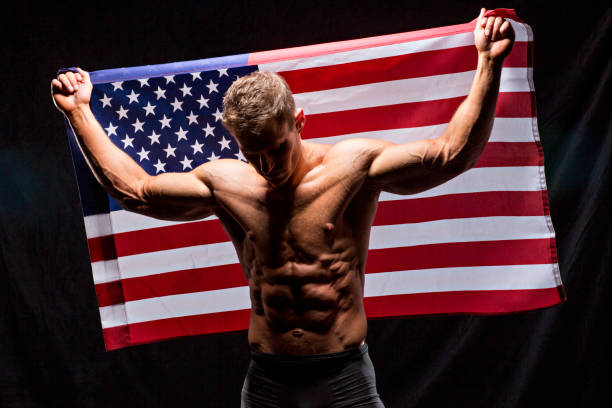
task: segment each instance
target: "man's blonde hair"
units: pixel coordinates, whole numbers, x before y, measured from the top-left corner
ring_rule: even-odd
[[[261,134],[263,128],[270,118],[274,118],[281,125],[284,121],[292,123],[295,112],[295,103],[290,89],[284,79],[277,74],[270,72],[263,72],[257,71],[236,80],[230,87],[223,98],[223,123],[226,128],[237,137],[242,138],[256,137]]]

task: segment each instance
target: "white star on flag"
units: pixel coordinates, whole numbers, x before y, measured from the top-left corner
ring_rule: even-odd
[[[187,95],[191,95],[191,87],[187,87],[186,82],[181,89],[180,87],[179,90],[183,93],[183,97],[185,97]]]
[[[149,155],[150,151],[145,151],[144,147],[142,147],[140,152],[136,153],[138,154],[140,158],[140,162],[141,162],[146,159],[147,160],[149,160],[148,153]]]
[[[192,168],[191,164],[193,161],[194,160],[189,160],[188,161],[187,156],[185,156],[184,160],[179,162],[183,165],[183,170],[186,170],[188,168]]]
[[[162,119],[159,120],[159,121],[161,124],[161,129],[163,129],[166,127],[170,128],[170,123],[172,119],[173,118],[167,118],[165,114],[164,114]]]
[[[133,147],[132,142],[134,139],[135,138],[131,138],[126,134],[125,138],[122,140],[120,141],[122,141],[124,145],[123,149],[126,149],[128,146]]]
[[[211,94],[213,92],[218,92],[217,88],[218,84],[213,82],[212,79],[211,79],[209,84],[205,86],[209,89],[209,94]]]
[[[178,100],[175,96],[175,101],[169,104],[173,106],[173,111],[174,113],[177,109],[178,110],[182,111],[182,106],[183,102],[182,101],[178,101]]]
[[[153,130],[151,135],[148,136],[149,139],[150,137],[150,144],[152,145],[155,143],[160,143],[159,140],[160,134],[156,134],[154,130]]]
[[[172,156],[176,157],[175,152],[176,148],[170,146],[172,145],[168,144],[168,147],[165,149],[161,149],[164,150],[166,153],[168,159],[171,155]]]
[[[215,113],[212,114],[215,118],[216,121],[220,121],[221,120],[223,116],[222,112],[219,111],[219,108],[217,108]]]
[[[234,155],[238,160],[247,161],[243,154],[242,155],[242,150],[238,150],[238,153],[234,153]]]
[[[208,104],[209,99],[204,98],[202,94],[199,100],[196,101],[200,104],[200,109],[202,109],[205,105],[207,108],[209,107]]]
[[[141,88],[145,86],[149,86],[148,81],[149,78],[146,78],[142,79],[138,79],[139,83],[140,81],[140,86]]]
[[[227,72],[228,69],[226,68],[222,69],[218,69],[219,74],[219,78],[224,77],[222,76],[226,76],[230,77],[229,76]]]
[[[108,136],[116,135],[116,129],[118,128],[117,126],[113,126],[112,122],[110,122],[109,125],[110,126],[104,129],[107,131]]]
[[[230,140],[227,139],[223,136],[221,141],[218,141],[218,142],[221,146],[221,151],[222,151],[226,148],[231,150],[230,146]]]
[[[126,118],[127,120],[127,112],[129,111],[128,109],[124,109],[122,105],[120,105],[120,109],[115,112],[117,112],[119,116],[119,120],[123,118]]]
[[[242,161],[247,162],[247,161],[242,152],[241,151],[240,149],[238,152],[239,153],[234,154],[237,158],[237,159]]]
[[[163,90],[158,86],[157,90],[153,92],[157,95],[157,100],[159,100],[161,98],[166,99],[166,98],[165,94],[166,90]]]
[[[119,89],[123,90],[122,85],[123,81],[118,81],[120,82],[113,82],[112,85],[114,87],[113,91],[115,91]]]
[[[190,146],[193,148],[193,152],[194,156],[197,152],[203,153],[202,148],[204,145],[199,143],[196,138],[195,142],[196,143]]]
[[[168,76],[164,76],[164,77],[166,80],[166,84],[173,83],[175,83],[174,78],[175,75],[170,75]]]
[[[140,96],[140,94],[136,94],[133,89],[130,94],[126,96],[130,99],[130,104],[134,102],[138,103],[138,96]]]
[[[131,125],[133,126],[135,130],[134,132],[136,133],[139,131],[143,131],[143,128],[144,122],[140,122],[138,118],[137,118],[135,122]]]
[[[192,77],[192,81],[196,81],[194,80],[199,79],[201,80],[200,72],[193,72],[195,73],[191,73]]]
[[[156,107],[156,105],[151,105],[149,101],[147,102],[147,106],[144,106],[143,108],[146,112],[146,116],[148,116],[150,114],[154,116],[155,116],[155,114],[154,110]]]
[[[212,152],[211,156],[207,158],[210,161],[218,160],[220,157],[221,156],[216,156],[214,152]]]
[[[203,130],[205,133],[205,137],[212,136],[214,136],[214,132],[215,127],[211,127],[210,124],[207,123],[207,127],[205,128],[203,128]]]
[[[111,107],[111,103],[110,102],[112,98],[107,96],[108,95],[104,94],[103,93],[104,97],[99,99],[102,103],[103,104],[102,106],[103,108],[107,106]]]
[[[186,116],[189,121],[189,125],[193,124],[191,123],[196,123],[197,125],[197,119],[199,115],[195,115],[192,110],[190,113],[190,115]]]
[[[179,130],[180,131],[174,132],[178,137],[178,138],[177,142],[181,140],[182,139],[188,140],[186,136],[188,132],[188,131],[182,129],[182,125],[181,127],[180,125]]]
[[[165,167],[166,163],[162,163],[159,158],[158,161],[154,166],[156,168],[157,172],[158,173],[164,171],[165,171]]]

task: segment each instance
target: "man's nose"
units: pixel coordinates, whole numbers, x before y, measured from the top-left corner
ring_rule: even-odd
[[[275,162],[274,164],[274,159],[265,155],[260,155],[259,158],[260,164],[260,168],[262,172],[262,173],[267,174],[271,173],[274,168]]]

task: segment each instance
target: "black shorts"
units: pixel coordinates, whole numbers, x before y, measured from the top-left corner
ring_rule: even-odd
[[[241,408],[274,407],[311,408],[326,407],[384,407],[377,392],[373,365],[369,357],[367,345],[365,344],[360,347],[336,353],[300,356],[268,354],[253,350],[251,354],[252,358],[243,387]]]

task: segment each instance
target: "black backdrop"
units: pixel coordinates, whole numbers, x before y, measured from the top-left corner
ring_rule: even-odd
[[[535,35],[535,77],[539,126],[546,158],[546,173],[567,303],[549,309],[502,316],[440,316],[370,321],[368,340],[382,398],[389,407],[488,406],[593,406],[598,399],[612,405],[605,374],[610,364],[610,298],[611,280],[612,144],[610,90],[612,10],[605,2],[558,6],[550,2],[508,1],[504,3],[430,0],[395,3],[382,1],[317,3],[304,1],[266,2],[204,2],[193,8],[184,4],[72,3],[3,6],[0,159],[0,406],[83,406],[87,407],[172,406],[236,407],[249,356],[245,332],[193,337],[109,352],[104,350],[76,186],[63,121],[50,102],[49,81],[58,67],[78,65],[91,70],[179,61],[372,36],[466,22],[476,17],[480,6],[516,8],[518,15],[532,27]]]

